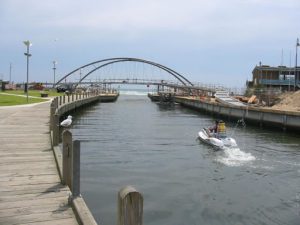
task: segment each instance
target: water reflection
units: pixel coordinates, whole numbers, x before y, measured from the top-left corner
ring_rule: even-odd
[[[222,151],[216,151],[211,147],[196,140],[198,132],[201,128],[209,126],[214,123],[214,118],[176,105],[172,107],[160,106],[148,100],[146,96],[121,96],[116,103],[94,105],[86,111],[78,111],[75,116],[74,125],[72,129],[74,138],[82,140],[82,193],[98,222],[102,224],[112,225],[116,223],[117,206],[116,199],[117,193],[120,188],[129,184],[133,185],[144,194],[144,223],[149,225],[184,224],[294,224],[299,220],[299,200],[295,199],[299,191],[299,150],[300,140],[299,135],[261,129],[247,125],[246,128],[237,127],[234,133],[239,148]],[[232,132],[236,124],[236,121],[227,124],[228,132]]]

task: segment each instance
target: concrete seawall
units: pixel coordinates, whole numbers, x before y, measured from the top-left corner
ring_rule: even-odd
[[[206,112],[211,114],[229,119],[239,119],[243,118],[244,120],[257,125],[262,126],[267,126],[276,127],[285,130],[295,130],[300,131],[300,112],[281,111],[279,110],[266,109],[251,107],[247,107],[229,106],[211,102],[207,102],[200,99],[196,99],[188,97],[175,97],[175,102],[179,103],[184,106],[198,110]]]
[[[83,99],[82,99],[72,102],[67,103],[62,105],[58,107],[55,113],[56,114],[59,116],[61,116],[74,110],[96,102],[101,101],[101,96],[93,96],[95,97],[91,97]]]

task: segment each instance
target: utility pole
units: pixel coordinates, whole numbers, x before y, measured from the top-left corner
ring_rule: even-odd
[[[298,51],[297,50],[300,45],[299,40],[299,38],[297,38],[296,46],[296,50],[295,65],[295,73],[294,77],[295,75],[294,80],[294,91],[296,91],[296,86],[298,82],[297,77],[297,53]]]

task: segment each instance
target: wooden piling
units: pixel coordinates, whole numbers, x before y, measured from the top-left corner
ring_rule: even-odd
[[[119,191],[118,196],[118,225],[142,225],[143,223],[143,197],[134,187],[130,186],[126,186]]]
[[[63,148],[62,153],[63,157],[62,170],[62,183],[69,186],[72,191],[71,175],[72,176],[71,170],[72,168],[72,155],[73,151],[72,134],[69,130],[65,130],[62,135],[62,140]]]
[[[76,197],[78,197],[80,194],[80,141],[76,140],[74,141],[73,142],[73,148],[72,167],[72,186],[71,184],[72,190],[71,188],[73,198]]]
[[[55,114],[54,116],[53,123],[53,146],[54,146],[58,145],[59,141],[59,115]]]
[[[55,105],[55,100],[53,100],[50,105],[50,130],[53,130],[54,120],[54,116],[56,108]]]

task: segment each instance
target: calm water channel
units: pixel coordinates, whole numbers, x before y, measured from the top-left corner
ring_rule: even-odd
[[[140,95],[131,96],[123,95],[114,103],[101,103],[90,107],[86,110],[75,112],[72,130],[75,139],[81,140],[81,192],[98,223],[105,225],[115,225],[117,216],[117,193],[122,186],[132,185],[142,192],[144,197],[144,225],[187,225],[210,224],[226,225],[267,224],[300,224],[300,190],[299,186],[300,164],[300,134],[287,133],[248,126],[234,128],[236,124],[227,122],[228,131],[237,141],[239,148],[216,151],[211,147],[201,143],[196,139],[198,131],[203,127],[209,126],[215,122],[212,117],[176,105],[172,107],[163,107],[151,102],[146,96]]]

